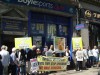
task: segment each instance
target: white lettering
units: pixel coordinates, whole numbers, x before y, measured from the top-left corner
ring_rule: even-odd
[[[32,4],[32,1],[30,0],[28,0],[27,6],[28,5]]]
[[[18,0],[18,2],[23,3],[27,5],[31,5],[29,4],[34,5],[41,7],[52,8],[53,8],[53,4],[40,1],[32,0]]]
[[[22,2],[24,0],[18,0],[18,2]]]

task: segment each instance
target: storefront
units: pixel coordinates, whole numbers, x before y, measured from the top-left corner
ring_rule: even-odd
[[[4,2],[10,5],[10,6],[14,4],[16,5],[13,5],[20,8],[18,9],[22,8],[23,10],[27,10],[28,24],[27,22],[28,29],[27,27],[28,35],[29,36],[33,38],[33,45],[34,43],[34,39],[39,40],[39,39],[43,41],[42,42],[41,44],[43,48],[45,45],[51,46],[49,45],[53,44],[53,38],[54,36],[65,37],[66,39],[67,44],[65,45],[68,45],[71,51],[72,49],[71,42],[73,31],[72,32],[73,28],[73,17],[75,16],[76,12],[76,8],[74,6],[61,4],[60,2],[60,4],[58,3],[45,0],[3,0],[3,2]],[[38,41],[36,41],[38,42],[34,44],[36,44],[40,42]]]
[[[99,33],[100,35],[100,12],[97,12],[92,10],[86,9],[82,9],[82,13],[81,17],[85,17],[81,20],[83,20],[83,23],[85,23],[85,29],[87,29],[87,32],[85,31],[84,30],[85,34],[88,33],[87,35],[81,35],[84,36],[85,39],[85,36],[88,36],[89,41],[89,45],[92,49],[94,45],[99,46],[100,44],[99,43],[100,37]],[[83,32],[82,31],[82,33],[83,33]]]

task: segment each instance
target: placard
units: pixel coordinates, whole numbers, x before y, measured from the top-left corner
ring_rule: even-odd
[[[33,45],[37,45],[35,46],[40,47],[42,46],[42,36],[33,36]]]
[[[65,38],[63,37],[54,37],[54,48],[55,52],[64,52],[65,50]]]
[[[39,67],[38,62],[36,58],[32,59],[30,59],[31,67],[31,72],[33,73],[38,71],[39,69]]]
[[[72,38],[73,50],[75,50],[79,48],[83,49],[82,38],[83,37],[74,37]]]
[[[15,46],[18,50],[19,49],[32,48],[32,41],[31,37],[25,37],[21,38],[15,38]]]

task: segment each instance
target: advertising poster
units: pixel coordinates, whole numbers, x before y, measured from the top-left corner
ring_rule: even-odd
[[[44,24],[40,23],[31,23],[31,33],[35,35],[42,34],[44,34]]]
[[[39,71],[61,71],[66,70],[67,65],[66,64],[68,60],[68,57],[51,57],[41,56],[37,58],[37,59],[39,63]]]
[[[33,73],[38,71],[39,69],[39,67],[38,62],[36,58],[32,59],[30,59],[31,65],[31,72]]]
[[[74,37],[72,38],[73,50],[75,50],[79,48],[83,49],[82,38],[83,37]]]
[[[33,45],[37,45],[35,46],[40,47],[42,46],[42,37],[40,36],[34,36],[33,39]]]
[[[54,50],[57,52],[64,52],[65,50],[65,38],[63,37],[54,37]]]
[[[15,38],[15,46],[18,50],[19,49],[32,48],[32,41],[31,37],[25,37],[21,38]]]
[[[48,24],[48,29],[47,34],[48,32],[47,37],[48,42],[49,41],[52,41],[54,37],[56,34],[56,25],[54,24]]]

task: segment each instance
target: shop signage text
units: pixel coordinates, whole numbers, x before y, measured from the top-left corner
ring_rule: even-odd
[[[71,6],[58,4],[58,3],[51,2],[44,0],[2,0],[3,2],[11,4],[22,5],[35,7],[42,8],[44,8],[57,11],[70,13],[71,14],[75,14],[76,12],[76,8]]]
[[[89,10],[85,10],[85,17],[89,18],[93,18],[100,19],[100,13],[94,12]]]

